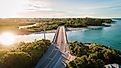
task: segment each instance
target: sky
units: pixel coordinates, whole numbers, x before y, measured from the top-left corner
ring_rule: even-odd
[[[102,17],[102,18],[119,17],[117,18],[121,17],[121,0],[0,0],[0,18],[13,18],[17,17],[22,18],[31,18],[36,17],[34,18],[45,17],[43,18],[56,17],[58,18],[63,17]]]

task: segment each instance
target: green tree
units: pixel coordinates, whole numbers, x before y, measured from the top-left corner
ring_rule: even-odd
[[[30,55],[28,53],[22,52],[8,52],[7,54],[3,55],[0,61],[2,63],[2,67],[5,68],[27,68],[31,66],[30,64],[32,59]]]

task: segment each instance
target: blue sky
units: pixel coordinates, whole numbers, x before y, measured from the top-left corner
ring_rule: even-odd
[[[5,7],[5,9],[1,9],[2,13],[0,13],[0,17],[121,17],[121,0],[12,0],[9,2],[8,1],[9,0],[1,0],[0,4],[1,8]],[[6,2],[4,3],[6,4],[1,5],[3,1]],[[8,10],[8,8],[10,9],[9,12],[5,10]],[[8,5],[7,7],[4,5]],[[9,3],[5,3],[7,2]],[[11,6],[12,5],[14,6]]]

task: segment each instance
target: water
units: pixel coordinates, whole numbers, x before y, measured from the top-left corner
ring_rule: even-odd
[[[110,27],[104,27],[103,29],[95,30],[89,30],[85,32],[78,31],[72,32],[68,32],[67,35],[70,42],[77,40],[77,41],[84,42],[92,42],[102,44],[108,46],[112,48],[119,49],[121,50],[121,21],[119,21],[115,24],[111,24],[113,25]]]
[[[34,41],[36,39],[37,40],[44,39],[44,34],[32,34],[28,35],[20,35],[16,36],[16,42],[23,42],[21,41],[29,42]],[[46,33],[45,36],[46,34],[46,39],[48,39],[52,41],[55,34],[56,33]]]
[[[81,32],[83,31],[73,31],[67,32],[68,41],[71,42],[75,41],[86,42],[90,42],[95,43],[102,44],[106,46],[110,46],[109,47],[121,50],[121,20],[118,20],[118,22],[114,24],[113,23],[111,27],[105,27],[101,29],[97,30],[91,30],[91,29],[87,31]],[[43,39],[44,37],[44,35],[42,34],[32,34],[28,35],[20,35],[16,37],[17,41],[32,41],[36,39],[38,40],[39,39]],[[52,41],[53,37],[54,37],[54,33],[46,33],[46,39],[48,39]]]

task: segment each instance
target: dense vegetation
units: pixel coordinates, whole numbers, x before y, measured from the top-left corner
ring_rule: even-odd
[[[94,26],[102,26],[103,23],[112,23],[112,20],[110,19],[100,19],[86,18],[70,18],[69,20],[68,18],[66,22],[65,20],[66,24],[64,24],[68,27],[81,27]]]
[[[51,44],[49,40],[35,40],[34,42],[24,43],[26,42],[21,42],[16,44],[11,47],[8,47],[8,48],[1,45],[0,46],[0,68],[34,68],[37,63],[39,60],[43,55],[46,51],[50,45]]]
[[[76,41],[76,42],[71,43],[70,46],[71,54],[77,57],[67,65],[69,66],[67,67],[72,68],[103,68],[104,65],[109,64],[115,63],[120,64],[121,64],[121,51],[120,51],[106,47],[106,46],[96,44],[95,46],[85,46],[85,44],[81,43]]]
[[[104,22],[105,23],[109,23],[109,24],[113,22],[111,19],[103,19],[89,18],[63,18],[55,19],[57,18],[47,19],[48,18],[42,19],[38,19],[40,18],[36,19],[36,18],[32,20],[37,23],[38,23],[38,26],[27,28],[29,31],[42,31],[43,29],[48,30],[56,29],[59,25],[65,25],[67,27],[75,27],[73,28],[80,27],[95,26],[102,26]]]
[[[10,30],[14,30],[18,32],[20,29],[18,29],[18,26],[25,25],[33,24],[36,23],[37,25],[37,26],[26,28],[20,30],[22,30],[21,32],[27,31],[31,32],[42,31],[45,29],[45,30],[49,30],[56,29],[58,26],[63,24],[64,25],[67,27],[80,27],[95,26],[102,26],[103,23],[112,23],[112,20],[110,19],[106,19],[92,18],[9,18],[11,19],[7,18],[9,19],[0,19],[0,30],[6,30],[4,29],[8,30],[6,29]]]

